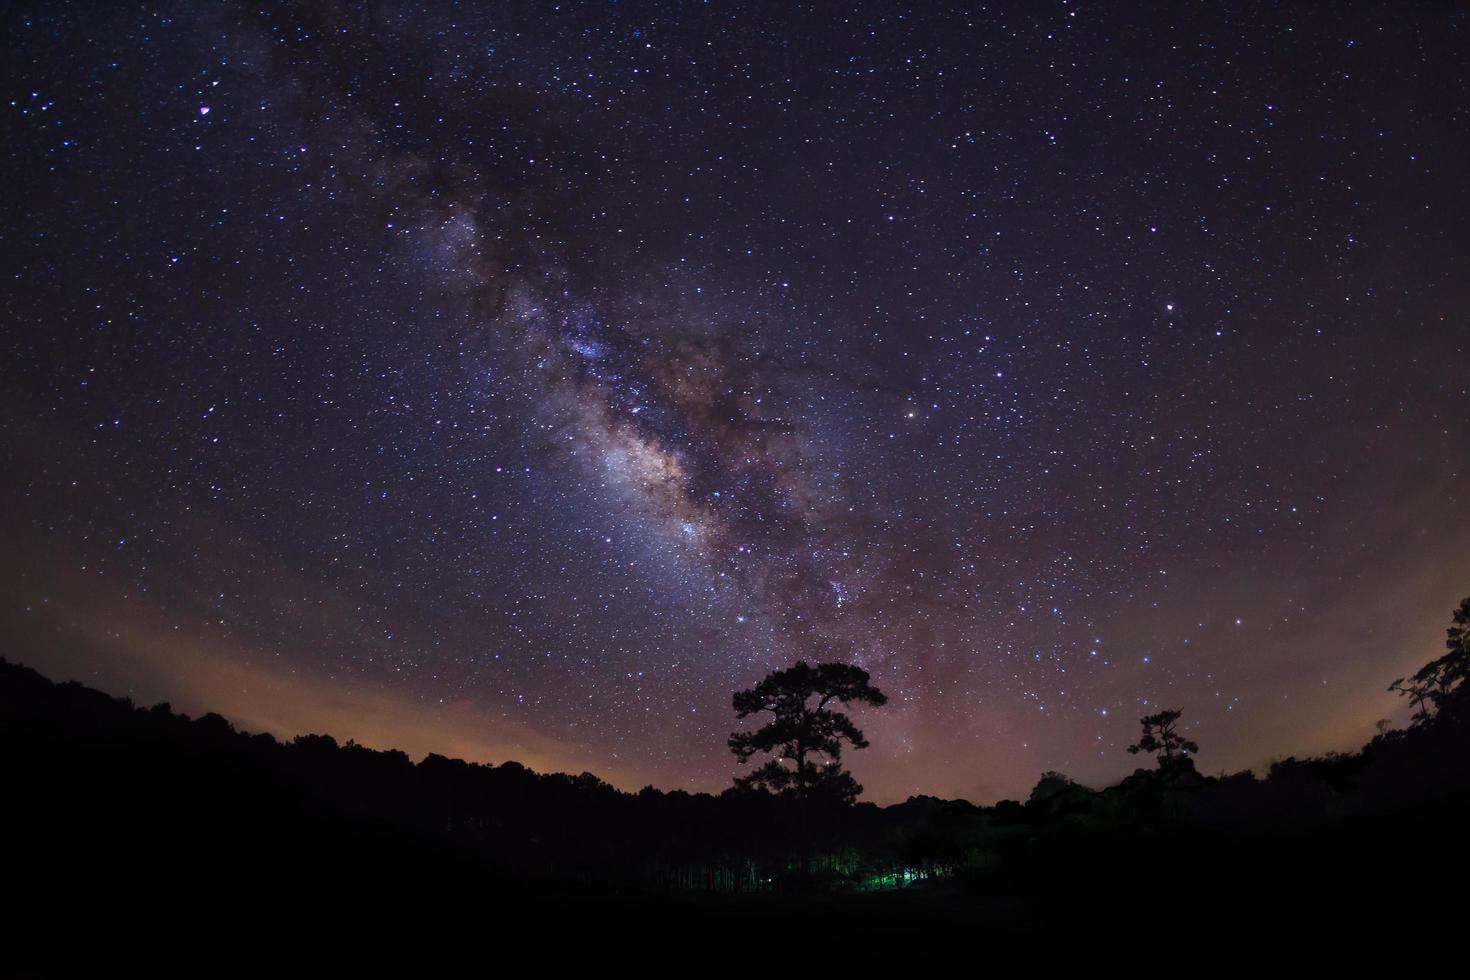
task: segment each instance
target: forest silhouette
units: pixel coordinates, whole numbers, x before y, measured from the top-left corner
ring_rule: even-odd
[[[0,736],[6,801],[0,815],[10,889],[25,899],[10,925],[33,956],[52,956],[59,932],[84,928],[100,945],[68,946],[66,956],[89,957],[165,924],[178,942],[210,943],[262,918],[311,938],[380,921],[391,928],[574,928],[584,933],[639,929],[652,920],[685,936],[767,927],[799,914],[805,923],[859,926],[871,935],[947,930],[950,935],[1006,939],[1135,929],[1145,920],[1178,935],[1247,922],[1326,930],[1367,915],[1378,929],[1422,929],[1455,912],[1415,882],[1431,853],[1435,880],[1464,881],[1464,860],[1453,845],[1470,809],[1470,605],[1469,598],[1454,612],[1444,654],[1391,687],[1414,702],[1410,725],[1382,731],[1359,751],[1275,762],[1265,774],[1204,775],[1193,761],[1198,747],[1177,729],[1184,707],[1145,717],[1135,752],[1157,755],[1157,762],[1100,791],[1045,772],[1027,799],[985,806],[921,796],[887,808],[854,801],[856,784],[836,764],[843,744],[867,744],[851,719],[826,707],[833,700],[880,711],[885,696],[851,665],[799,665],[733,697],[738,718],[770,712],[769,725],[731,735],[737,759],[774,751],[777,758],[718,795],[653,789],[623,793],[591,774],[538,774],[515,762],[479,765],[431,754],[421,761],[316,734],[287,740],[239,731],[216,713],[191,719],[162,704],[147,708],[0,659]],[[825,767],[807,759],[813,748],[831,758]]]

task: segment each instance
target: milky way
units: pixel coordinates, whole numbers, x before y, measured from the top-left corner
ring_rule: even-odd
[[[1180,706],[1207,769],[1261,766],[1272,757],[1350,747],[1403,710],[1385,685],[1431,657],[1451,606],[1470,589],[1470,324],[1466,324],[1467,18],[1455,5],[1178,5],[1151,11],[1030,2],[990,5],[304,4],[11,5],[5,23],[3,478],[3,653],[53,675],[286,735],[316,729],[378,745],[597,772],[621,785],[720,789],[732,776],[730,692],[799,657],[848,659],[868,667],[891,701],[861,720],[873,746],[852,760],[871,797],[1019,795],[1048,768],[1098,783],[1125,773],[1139,715]]]

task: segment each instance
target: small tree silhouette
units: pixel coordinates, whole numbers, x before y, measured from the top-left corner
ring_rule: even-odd
[[[1161,769],[1178,763],[1199,750],[1197,743],[1186,738],[1177,731],[1176,724],[1182,713],[1181,709],[1164,711],[1141,718],[1142,736],[1138,742],[1128,747],[1127,751],[1132,754],[1143,752],[1156,753]]]
[[[738,719],[769,712],[773,718],[758,730],[732,733],[727,743],[742,765],[758,753],[773,752],[778,754],[746,776],[735,779],[737,786],[799,797],[804,800],[818,794],[852,803],[863,789],[839,764],[844,742],[855,748],[867,748],[868,742],[846,714],[827,707],[834,701],[846,706],[857,702],[881,707],[888,700],[884,693],[869,683],[869,673],[855,666],[841,663],[825,663],[813,666],[801,661],[791,668],[771,673],[753,688],[734,693],[733,704]]]

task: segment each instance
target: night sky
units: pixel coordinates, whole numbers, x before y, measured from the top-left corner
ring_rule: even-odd
[[[873,747],[848,757],[869,798],[1023,796],[1044,769],[1098,784],[1131,771],[1140,715],[1178,706],[1209,773],[1361,744],[1379,719],[1407,717],[1387,683],[1437,655],[1452,606],[1470,590],[1470,13],[1462,4],[720,3],[46,3],[5,5],[0,215],[0,653],[56,677],[285,735],[318,730],[371,745],[598,774],[620,786],[720,790],[739,770],[726,747],[732,692],[801,657],[861,663],[891,703],[857,713]]]

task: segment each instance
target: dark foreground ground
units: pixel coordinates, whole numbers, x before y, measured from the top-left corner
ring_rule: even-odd
[[[969,957],[1005,949],[1036,963],[1059,958],[1185,954],[1196,959],[1289,948],[1310,956],[1366,955],[1452,943],[1467,922],[1466,796],[1456,789],[1399,808],[1342,804],[1470,779],[1470,770],[1442,759],[1409,782],[1410,763],[1397,763],[1375,797],[1363,763],[1331,762],[1324,778],[1341,782],[1345,771],[1365,787],[1338,791],[1283,773],[1218,797],[1224,803],[1265,807],[1253,816],[1212,824],[1119,816],[1146,802],[1204,799],[1204,789],[1172,797],[1148,787],[1112,797],[1073,786],[1049,801],[985,809],[939,801],[854,814],[850,832],[876,863],[906,848],[943,877],[895,891],[728,894],[675,889],[632,877],[631,870],[757,847],[779,824],[728,825],[771,816],[745,800],[620,794],[588,778],[563,782],[518,771],[430,768],[374,752],[277,743],[231,731],[221,720],[190,721],[0,663],[0,849],[6,910],[0,914],[0,976],[455,975],[603,961],[619,968],[696,974],[710,970],[769,972],[792,954],[834,966],[954,948]],[[979,848],[994,857],[983,869],[941,860]],[[1419,743],[1405,743],[1405,758],[1424,759]],[[1330,817],[1292,819],[1312,806]],[[470,799],[479,780],[489,795]]]
[[[1333,957],[1360,950],[1366,955],[1431,936],[1453,937],[1464,929],[1463,857],[1410,868],[1393,841],[1378,837],[1311,842],[1276,852],[1143,849],[1134,853],[1078,853],[1062,865],[1009,876],[942,881],[896,891],[802,896],[669,894],[602,888],[570,889],[482,878],[418,855],[364,843],[258,849],[191,837],[168,841],[146,832],[136,839],[102,838],[106,849],[66,850],[52,832],[10,841],[6,891],[16,902],[6,920],[5,969],[36,976],[307,975],[320,972],[473,973],[531,958],[551,965],[607,958],[622,963],[676,956],[685,967],[735,968],[795,953],[856,963],[871,955],[1001,950],[1048,958],[1176,953],[1232,956],[1251,950]]]

